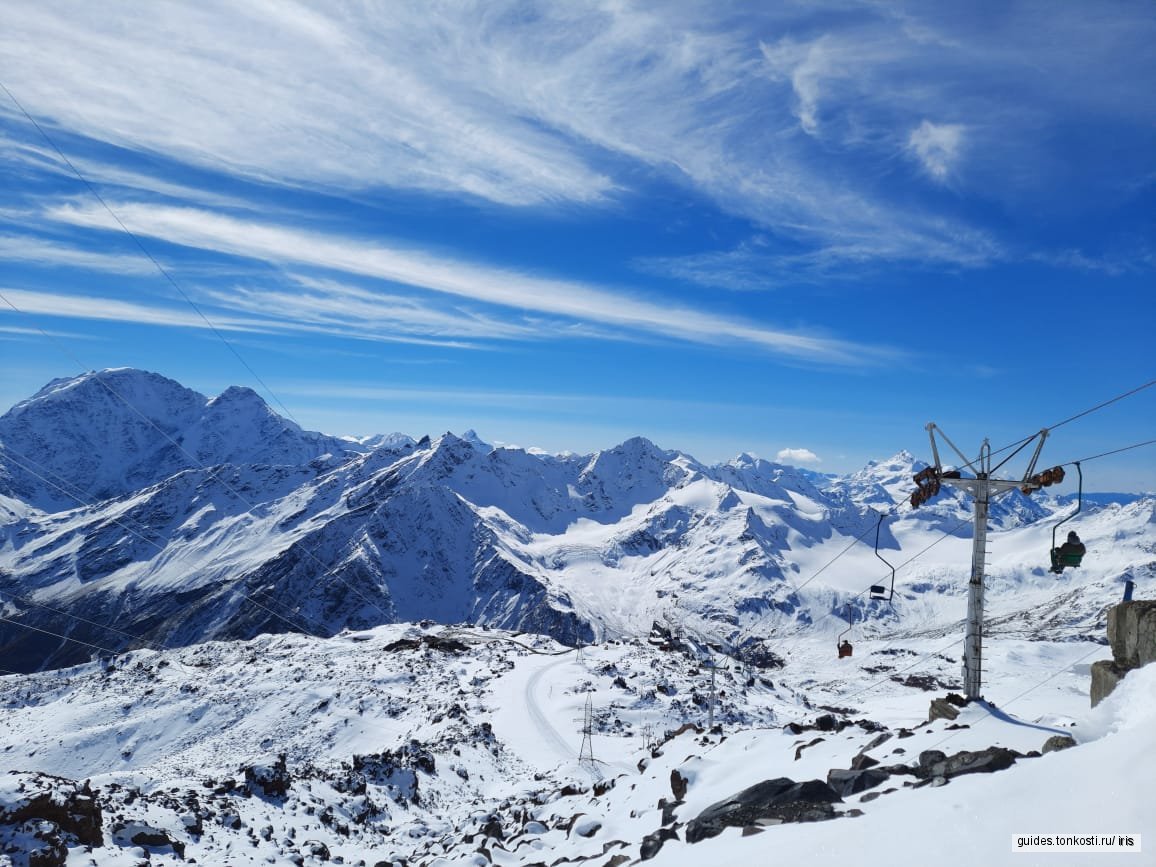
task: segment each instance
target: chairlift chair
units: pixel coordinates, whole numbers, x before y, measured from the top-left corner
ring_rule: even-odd
[[[1080,567],[1084,556],[1082,553],[1062,552],[1056,544],[1056,534],[1059,527],[1076,516],[1082,510],[1082,471],[1079,461],[1075,463],[1078,474],[1078,494],[1077,509],[1070,515],[1053,526],[1052,539],[1052,544],[1050,549],[1051,571],[1056,574],[1062,574],[1064,568],[1075,568]]]
[[[853,623],[853,610],[849,603],[846,607],[846,611],[848,622],[848,627],[838,637],[837,642],[837,651],[839,659],[853,656],[853,645],[843,637],[851,630]]]
[[[890,588],[884,585],[871,585],[869,592],[869,598],[873,600],[885,600],[890,603],[893,599],[896,569],[879,552],[880,533],[885,514],[880,512],[877,525],[874,554],[891,570]]]

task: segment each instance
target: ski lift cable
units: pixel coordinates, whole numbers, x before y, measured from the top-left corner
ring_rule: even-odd
[[[1091,650],[1072,663],[1068,663],[1063,669],[1058,670],[1043,680],[1035,684],[1022,692],[1007,702],[1005,702],[1005,706],[1019,699],[1043,685],[1068,669],[1072,664],[1077,664],[1093,654],[1100,651],[1100,645],[1097,645]],[[1151,440],[1107,452],[1077,461],[1066,462],[1064,465],[1076,465],[1087,462],[1091,460],[1124,451],[1156,443],[1156,440]],[[968,522],[966,519],[942,537],[923,550],[897,568],[901,568],[909,563],[914,559],[934,545],[938,544],[940,542],[954,531]],[[922,661],[939,652],[940,651],[936,651],[931,654],[926,655],[905,668],[893,673],[900,673],[907,670]],[[857,694],[864,690],[858,690],[858,691],[842,695],[838,698],[842,700]],[[887,682],[883,680],[864,688],[867,689],[880,683]],[[824,617],[814,623],[819,622],[827,616],[832,616],[830,612],[824,616]],[[957,639],[953,639],[952,644],[954,644]],[[796,641],[796,645],[792,645],[792,648],[798,645]],[[1142,386],[1141,388],[1148,387],[1146,386]],[[1139,389],[1133,390],[1138,392]],[[857,595],[861,596],[862,592]],[[949,736],[949,737],[954,736],[954,734]],[[1153,384],[1152,382],[1147,385]],[[1120,399],[1119,397],[1114,400]]]
[[[94,185],[86,178],[41,125],[26,109],[6,85],[0,80],[0,86],[24,116],[36,129],[53,150],[83,184],[109,214],[120,228],[130,237],[142,253],[165,279],[193,309],[213,333],[228,349],[295,423],[300,424],[288,408],[256,372],[252,367],[167,270],[161,265],[136,234],[131,231],[100,194]]]
[[[66,641],[77,643],[114,656],[121,654],[126,651],[117,651],[108,648],[36,626],[8,618],[0,615],[0,622],[10,623],[14,625],[56,637]]]
[[[110,521],[141,540],[155,547],[159,551],[163,552],[166,548],[158,542],[143,535],[117,518],[114,518]],[[238,591],[244,597],[269,613],[273,615],[296,631],[302,628],[277,612],[242,591]],[[24,467],[24,469],[42,481],[75,500],[82,505],[91,507],[91,504],[61,488],[50,480],[40,475],[34,471]],[[37,605],[41,607],[49,607],[29,600],[23,600],[18,597],[12,596],[12,598],[27,604]],[[151,642],[138,636],[133,636],[129,633],[121,633],[127,634],[139,641],[147,644]],[[59,612],[76,619],[83,620],[83,618],[64,612]],[[303,629],[306,634],[313,635],[308,629]],[[171,649],[162,644],[158,645],[163,649]],[[105,627],[120,632],[121,630],[111,627]],[[85,622],[93,623],[90,620]],[[314,637],[320,637],[315,634]]]
[[[107,654],[112,657],[118,657],[141,648],[130,648],[119,650],[115,650],[41,627],[8,618],[0,615],[0,622],[9,623],[13,625],[45,634],[70,642],[83,645]],[[16,672],[5,669],[0,669],[0,673],[25,677],[39,672]],[[192,671],[191,667],[173,657],[172,662],[187,671]],[[74,615],[68,615],[78,619]],[[161,648],[167,650],[172,650],[168,648]]]
[[[73,484],[62,476],[5,443],[0,442],[0,453],[6,453],[13,457],[13,462],[20,465],[24,470],[72,499],[85,505],[90,505],[93,498],[91,494]],[[148,534],[148,528],[135,521],[142,536]]]
[[[933,657],[941,654],[946,650],[958,643],[958,638],[953,636],[949,642],[936,649],[925,654],[903,668],[890,672],[888,676],[848,693],[842,693],[837,696],[839,701],[843,701],[883,684],[890,682],[892,677],[907,671]]]
[[[1073,465],[1090,462],[1097,459],[1149,445],[1156,444],[1156,439],[1152,439],[1147,441],[1116,449],[1089,457],[1082,458],[1078,460],[1065,462],[1060,466]]]
[[[1065,419],[1050,426],[1045,430],[1052,431],[1069,423],[1106,407],[1125,398],[1129,397],[1156,384],[1156,378],[1139,386]],[[1007,450],[1030,442],[1037,434],[1033,434],[1025,439],[1018,440],[991,453],[993,456]]]
[[[1129,391],[1119,395],[1052,425],[1047,429],[1054,430],[1066,424],[1104,408],[1116,402],[1139,392],[1156,384],[1156,378]]]
[[[247,506],[246,514],[250,513],[257,507],[233,487],[212,468],[207,466],[193,455],[171,436],[143,413],[100,376],[96,374],[95,381],[157,432],[187,458],[193,464],[206,472],[209,478],[221,484],[223,488]],[[388,620],[391,616],[377,602],[364,594],[335,571],[338,567],[328,567],[305,546],[300,550],[324,571],[313,582],[317,583],[331,575],[364,602],[378,609]],[[0,298],[17,312],[24,313],[6,296],[0,291]],[[66,353],[83,369],[89,368],[72,353]],[[50,337],[41,329],[37,328],[46,337]]]
[[[953,535],[958,529],[969,523],[971,519],[967,518],[946,531],[938,538],[902,563],[895,567],[896,572],[902,569],[934,547]],[[809,625],[813,628],[828,618],[835,616],[835,611],[828,611]],[[800,631],[794,643],[783,652],[788,655],[801,643],[804,633]],[[869,592],[870,585],[849,598],[851,600],[858,599]],[[777,645],[770,650],[775,651],[781,645]]]
[[[1067,662],[1062,668],[1056,670],[1046,677],[1030,686],[1002,704],[1001,708],[1007,707],[1064,673],[1069,672],[1073,666],[1077,665],[1089,657],[1103,650],[1103,645],[1095,644],[1091,650],[1072,661]],[[955,730],[934,744],[929,748],[935,748],[959,734],[963,730]],[[989,714],[972,723],[972,729],[989,719],[993,715]]]

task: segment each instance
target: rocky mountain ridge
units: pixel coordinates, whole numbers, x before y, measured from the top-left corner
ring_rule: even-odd
[[[881,554],[895,560],[903,551],[900,534],[936,532],[969,539],[967,497],[947,492],[917,515],[903,515],[904,479],[922,465],[906,452],[839,479],[744,456],[712,467],[638,437],[591,455],[549,455],[486,445],[474,434],[420,439],[394,435],[366,444],[307,432],[275,415],[251,390],[231,389],[211,401],[158,375],[121,369],[56,381],[0,418],[0,585],[5,668],[31,670],[82,662],[98,651],[138,646],[167,647],[291,631],[323,636],[384,623],[428,619],[542,633],[568,644],[645,634],[656,620],[735,648],[777,632],[842,617],[850,603],[858,620],[886,622],[923,592],[941,592],[952,584],[940,570],[907,585],[904,599],[871,603],[861,592],[881,568],[872,547],[878,529]],[[1031,533],[1057,506],[1013,495],[991,510],[996,529]],[[808,574],[847,547],[850,570],[831,570],[816,584]],[[1118,507],[1089,504],[1081,522]],[[89,492],[64,505],[66,484]],[[1154,506],[1142,501],[1128,506],[1140,515]],[[1104,574],[1105,589],[1123,572]]]

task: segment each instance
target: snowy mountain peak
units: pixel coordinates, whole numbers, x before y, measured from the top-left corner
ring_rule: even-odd
[[[234,386],[212,400],[159,374],[130,368],[113,368],[54,381],[0,417],[0,440],[13,459],[0,476],[0,494],[8,494],[47,511],[65,510],[123,494],[154,484],[183,469],[237,462],[301,465],[324,454],[346,456],[352,449],[342,440],[306,431],[275,413],[252,389]]]
[[[28,399],[15,405],[4,417],[17,416],[30,412],[46,412],[46,408],[79,404],[119,406],[118,413],[149,417],[166,414],[179,407],[205,400],[202,395],[162,375],[130,368],[111,368],[88,372],[76,376],[54,379]]]
[[[228,387],[219,395],[209,401],[209,406],[251,405],[259,406],[271,412],[265,401],[253,390],[247,387],[234,385]]]
[[[461,439],[469,443],[481,451],[487,453],[493,450],[493,445],[481,439],[475,430],[471,428],[467,430],[461,435]]]

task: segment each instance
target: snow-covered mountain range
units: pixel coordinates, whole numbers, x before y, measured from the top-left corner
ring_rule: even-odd
[[[711,467],[638,437],[595,454],[554,456],[488,445],[473,435],[415,439],[399,434],[357,441],[308,432],[276,415],[252,390],[234,387],[211,400],[157,374],[119,368],[53,382],[0,417],[0,593],[4,593],[0,640],[9,670],[34,670],[86,661],[96,649],[161,648],[290,631],[322,636],[394,622],[466,623],[544,634],[568,644],[646,634],[656,620],[735,650],[814,623],[833,629],[847,616],[883,627],[920,609],[926,593],[963,592],[970,509],[965,496],[947,492],[914,514],[902,505],[921,462],[904,452],[840,479],[744,456]],[[1110,543],[1113,557],[1082,572],[1097,590],[1078,589],[1067,623],[1088,623],[1125,577],[1152,569],[1151,539],[1145,537],[1156,503],[1145,498],[1128,504],[1088,504],[1075,522],[1093,550]],[[1014,545],[993,544],[992,578],[1051,592],[1057,582],[1042,569],[1050,539],[1045,519],[1073,508],[1015,492],[995,503],[991,524]],[[898,567],[925,543],[937,539],[951,566],[926,558],[907,567],[891,602],[866,600],[866,586],[891,579],[887,564],[874,556],[875,529],[882,558]]]
[[[974,832],[967,860],[1002,865],[1033,863],[1011,843],[1017,834],[1152,832],[1142,788],[1155,771],[1153,666],[1133,673],[1098,709],[1088,712],[1088,664],[1106,656],[1104,614],[1130,578],[1143,598],[1156,592],[1156,499],[1087,496],[1078,515],[1070,496],[1006,494],[992,507],[983,701],[929,723],[927,699],[957,689],[971,543],[969,500],[948,490],[915,512],[904,505],[922,463],[905,452],[841,478],[743,456],[714,466],[638,438],[592,455],[549,455],[488,445],[476,436],[334,438],[300,430],[243,388],[211,400],[154,374],[114,369],[53,383],[0,418],[0,865],[256,864],[465,865],[745,865],[770,861],[907,865],[959,862],[959,840],[938,830],[966,824]],[[1089,546],[1084,565],[1057,577],[1046,570],[1053,529],[1066,517]],[[784,806],[744,823],[737,804],[782,796]],[[892,583],[892,599],[869,600],[867,586]],[[835,655],[837,635],[855,642],[853,659]]]

